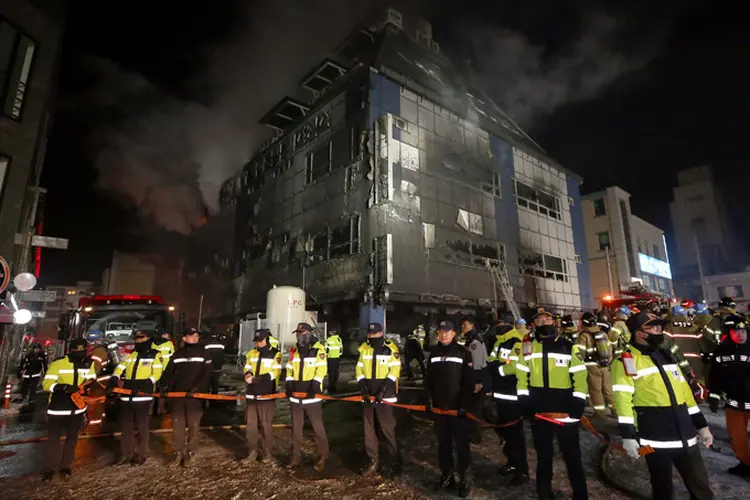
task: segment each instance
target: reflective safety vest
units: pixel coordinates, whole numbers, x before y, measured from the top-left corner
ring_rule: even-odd
[[[269,344],[272,348],[279,349],[279,346],[280,344],[278,339],[272,335],[269,335],[268,340]]]
[[[325,347],[320,342],[316,342],[303,359],[299,351],[296,347],[291,349],[289,358],[286,367],[286,382],[291,382],[295,392],[308,392],[311,381],[317,382],[322,386],[324,379],[327,374],[327,360],[325,352]],[[306,404],[320,402],[321,398],[308,398],[300,399],[293,397],[289,400],[294,403],[301,403]]]
[[[161,353],[162,360],[165,366],[169,361],[175,350],[174,345],[171,340],[163,340],[161,344],[153,343],[152,348],[157,350]]]
[[[134,351],[127,356],[114,370],[113,376],[122,378],[124,388],[146,392],[150,392],[155,388],[156,384],[160,379],[166,364],[163,360],[160,352],[152,348],[145,352],[141,353]],[[130,395],[120,395],[121,401],[132,402],[138,402],[151,401],[154,397],[143,395],[134,396]],[[145,380],[150,383],[144,384]]]
[[[341,337],[338,335],[330,335],[326,340],[326,351],[329,359],[337,359],[341,357],[343,349],[343,343]]]
[[[658,449],[689,448],[697,443],[696,429],[707,426],[705,418],[696,404],[692,391],[675,360],[668,350],[662,349],[642,352],[640,347],[631,345],[612,365],[613,392],[618,416],[619,431],[624,439],[640,438],[640,444]],[[632,357],[634,375],[626,373],[623,359],[629,352]]]
[[[529,396],[534,412],[547,413],[568,413],[573,398],[586,399],[588,394],[587,371],[584,361],[585,354],[578,344],[573,344],[565,338],[559,336],[540,340],[536,339],[532,342],[531,353],[519,358],[516,366],[517,372],[517,393],[519,397]],[[567,417],[559,420],[565,423],[579,421],[575,418]]]
[[[518,402],[518,397],[516,391],[517,382],[516,377],[516,366],[522,354],[523,335],[514,328],[501,335],[496,335],[496,341],[488,358],[493,384],[493,399],[509,402]]]
[[[376,353],[374,347],[365,342],[358,347],[359,357],[355,369],[356,381],[365,380],[370,393],[374,395],[384,386],[386,387],[383,401],[396,402],[396,384],[400,376],[401,364],[398,346],[390,340],[385,340],[382,348]]]
[[[280,376],[282,367],[282,355],[280,351],[270,346],[262,350],[256,349],[249,350],[246,356],[246,362],[244,368],[245,375],[250,374],[254,375],[252,383],[248,385],[246,392],[246,399],[251,400],[260,400],[264,399],[262,396],[274,393],[276,389],[277,382]]]
[[[610,342],[613,347],[615,357],[619,356],[630,342],[631,334],[624,320],[617,320],[611,328],[609,334]]]
[[[79,408],[74,404],[69,394],[54,392],[55,386],[59,384],[66,384],[80,387],[89,380],[96,380],[96,375],[94,363],[74,365],[67,356],[51,363],[42,383],[43,389],[50,392],[49,404],[47,414],[55,416],[64,416],[84,413],[87,407]]]

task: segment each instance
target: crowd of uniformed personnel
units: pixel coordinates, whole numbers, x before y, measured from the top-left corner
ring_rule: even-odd
[[[412,377],[410,362],[417,362],[424,376],[428,410],[434,415],[441,488],[452,489],[462,498],[469,494],[470,443],[482,439],[476,418],[485,414],[486,398],[492,401],[491,419],[507,460],[498,470],[508,486],[520,486],[530,482],[524,423],[529,422],[536,455],[536,488],[539,499],[556,498],[552,489],[553,440],[558,440],[575,500],[588,498],[579,437],[580,423],[589,400],[596,418],[616,417],[625,450],[633,460],[645,455],[655,499],[673,497],[672,466],[680,473],[693,499],[713,499],[698,443],[711,446],[713,438],[699,406],[707,383],[711,411],[717,411],[721,401],[725,401],[731,444],[741,463],[728,472],[750,477],[750,452],[746,441],[750,401],[750,355],[744,318],[736,312],[733,301],[725,299],[712,317],[703,303],[688,311],[680,305],[669,310],[641,311],[619,308],[611,321],[607,313],[583,313],[578,320],[539,309],[532,319],[531,332],[523,319],[504,312],[481,333],[473,317],[462,318],[460,328],[451,320],[440,321],[425,361],[426,328],[419,324],[406,341],[407,376]],[[148,453],[148,418],[154,392],[187,392],[186,398],[169,399],[174,428],[175,464],[188,466],[193,458],[204,403],[191,395],[218,387],[216,363],[223,363],[223,346],[200,343],[200,334],[194,328],[182,335],[183,346],[175,352],[168,337],[154,340],[141,330],[135,333],[135,350],[117,364],[108,385],[132,390],[129,395],[120,395],[121,464],[143,465]],[[303,424],[306,416],[312,428],[317,451],[316,471],[324,470],[329,451],[321,397],[327,377],[329,393],[334,393],[344,344],[335,332],[321,343],[308,323],[300,323],[284,371],[278,343],[269,330],[257,330],[245,364],[248,462],[271,459],[275,397],[282,385],[291,404],[292,442],[289,468],[300,465]],[[367,340],[359,346],[355,377],[362,397],[365,451],[370,461],[364,474],[398,475],[402,466],[393,407],[387,404],[396,402],[402,362],[397,344],[385,338],[382,325],[373,322],[367,326]],[[86,356],[86,340],[72,340],[69,354],[51,364],[42,384],[49,393],[49,439],[44,477],[69,476],[77,436],[86,407],[74,397],[86,382],[95,378],[105,358],[101,352]],[[677,343],[697,344],[701,354],[695,367],[684,357]],[[389,456],[379,454],[379,435]]]

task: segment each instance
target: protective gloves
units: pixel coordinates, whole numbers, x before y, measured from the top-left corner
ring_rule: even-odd
[[[623,446],[629,458],[636,460],[640,457],[639,452],[640,445],[636,439],[623,439]]]

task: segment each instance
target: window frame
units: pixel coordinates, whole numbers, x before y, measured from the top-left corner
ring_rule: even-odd
[[[8,183],[8,179],[11,171],[13,160],[11,156],[4,153],[0,150],[0,161],[6,160],[5,169],[2,173],[2,177],[0,177],[0,210],[2,209],[4,198],[6,191],[6,187]]]
[[[597,233],[598,243],[599,247],[599,251],[604,251],[608,248],[611,249],[611,242],[610,238],[609,231],[603,231]],[[606,235],[606,244],[602,244],[602,235]]]
[[[524,182],[514,178],[513,181],[513,193],[516,199],[517,205],[545,216],[556,221],[562,221],[562,205],[559,197],[552,193],[538,189],[529,185]],[[554,210],[545,205],[540,202],[539,197],[540,193],[553,199],[556,207]],[[536,199],[530,199],[523,195],[519,195],[518,184],[534,192],[529,194]]]
[[[599,217],[606,216],[607,212],[606,201],[604,197],[600,197],[592,200],[593,209],[594,217]],[[601,213],[597,208],[599,201],[601,204]]]
[[[0,115],[8,119],[18,123],[22,122],[27,101],[29,97],[29,93],[40,48],[38,40],[32,36],[18,25],[12,22],[6,17],[0,15],[0,25],[6,23],[16,31],[11,52],[8,66],[9,70],[4,81],[0,81]],[[15,108],[15,96],[13,100],[10,113],[6,112],[6,106],[10,92],[17,92],[20,79],[16,83],[15,89],[11,89],[13,69],[15,69],[21,42],[24,37],[29,40],[33,49],[24,86],[24,92],[18,110],[18,116],[13,116],[13,108]]]

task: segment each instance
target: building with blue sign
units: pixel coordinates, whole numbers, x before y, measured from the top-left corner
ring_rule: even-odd
[[[390,8],[374,23],[355,32],[300,83],[311,99],[284,98],[262,120],[278,132],[275,138],[260,148],[239,174],[222,185],[221,200],[225,210],[234,210],[235,230],[231,267],[238,289],[237,314],[264,310],[267,290],[273,285],[295,285],[306,289],[308,309],[317,307],[323,318],[341,324],[346,331],[376,321],[387,325],[388,331],[409,331],[419,322],[430,323],[435,315],[484,312],[506,308],[510,296],[523,310],[543,306],[552,310],[577,311],[593,307],[580,189],[581,178],[557,164],[487,96],[469,85],[449,59],[441,54],[428,23],[403,19],[400,13]]]
[[[583,196],[583,214],[592,288],[597,307],[601,305],[601,298],[607,295],[616,296],[636,283],[643,285],[648,291],[666,296],[674,296],[671,270],[663,230],[632,214],[630,203],[630,194],[619,187],[615,186]]]

